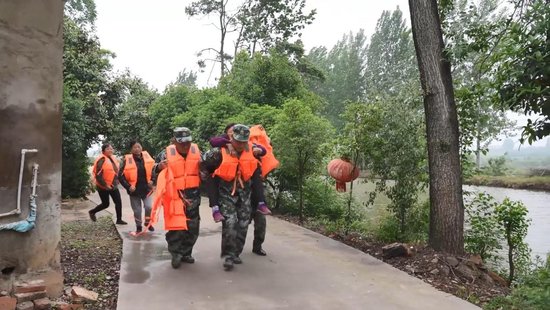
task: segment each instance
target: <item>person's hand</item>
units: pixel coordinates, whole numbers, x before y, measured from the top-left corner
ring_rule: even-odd
[[[113,186],[107,186],[107,190],[111,191],[112,189],[113,191]]]
[[[166,168],[167,166],[167,161],[168,163],[167,159],[164,160],[159,163],[159,170],[162,170]]]
[[[129,190],[132,194],[136,189],[135,186],[130,186]]]
[[[237,153],[232,144],[227,144],[227,147],[229,151],[232,156],[237,156]]]
[[[260,156],[263,152],[263,150],[262,149],[257,147],[253,147],[253,150],[252,148],[254,156]]]
[[[152,181],[148,182],[148,188],[152,190],[153,188],[154,190],[154,185]]]

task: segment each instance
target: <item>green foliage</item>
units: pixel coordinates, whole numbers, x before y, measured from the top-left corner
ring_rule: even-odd
[[[290,63],[287,57],[276,53],[272,53],[268,55],[254,54],[251,58],[246,52],[241,52],[237,57],[233,65],[231,72],[220,81],[219,88],[222,91],[232,95],[241,100],[247,105],[255,103],[261,105],[269,105],[280,108],[287,99],[296,98],[301,99],[306,91],[300,74],[296,68]]]
[[[183,124],[175,123],[174,118],[178,115],[187,111],[192,103],[194,91],[184,85],[176,85],[178,86],[169,87],[162,96],[158,97],[149,107],[148,112],[150,118],[152,122],[152,127],[147,139],[151,144],[154,149],[159,150],[169,144],[173,129],[177,126],[183,126]]]
[[[526,274],[530,263],[530,255],[531,251],[525,240],[530,222],[531,222],[527,217],[528,210],[522,202],[518,201],[511,201],[506,197],[503,202],[495,208],[495,212],[496,218],[500,226],[505,237],[508,252],[509,276],[509,282],[512,283],[518,275]]]
[[[524,127],[522,142],[526,140],[530,143],[550,134],[550,37],[548,31],[550,27],[550,6],[547,0],[519,1],[515,1],[516,8],[512,14],[511,21],[505,34],[501,39],[500,48],[492,56],[497,68],[496,81],[496,86],[498,97],[503,107],[516,111],[522,111],[527,115],[540,114],[540,118],[530,119]]]
[[[311,24],[315,18],[316,10],[313,10],[308,13],[304,12],[305,6],[305,0],[288,0],[284,1],[274,0],[249,0],[245,1],[237,17],[242,27],[239,45],[247,48],[250,54],[257,52],[267,52],[270,48],[274,47],[280,42],[286,42],[295,37],[301,37],[301,32],[305,26]]]
[[[420,88],[417,64],[411,31],[407,26],[401,10],[398,8],[392,12],[388,11],[384,11],[378,21],[375,32],[372,36],[367,55],[367,69],[366,73],[367,93],[368,98],[375,99],[381,95],[386,96],[395,96],[405,91],[409,97],[416,97],[416,93],[420,94]]]
[[[367,38],[362,29],[356,34],[350,33],[343,36],[328,53],[326,47],[314,47],[308,54],[307,59],[314,65],[320,68],[326,78],[322,80],[315,78],[306,79],[308,85],[310,89],[327,101],[326,116],[336,128],[343,128],[344,122],[341,115],[344,111],[345,107],[348,102],[356,102],[364,99],[366,90],[365,72],[366,66],[367,44]]]
[[[467,228],[465,232],[465,236],[466,250],[474,254],[478,254],[483,258],[496,263],[499,259],[499,250],[503,249],[503,245],[508,254],[507,257],[509,280],[510,283],[514,282],[517,278],[527,274],[530,263],[530,250],[525,240],[530,221],[527,217],[527,208],[520,201],[512,201],[506,198],[500,204],[495,202],[493,197],[485,193],[481,193],[470,203],[466,205],[467,219]]]
[[[382,217],[373,233],[376,240],[388,243],[397,241],[406,242],[424,242],[428,240],[429,226],[429,215],[430,209],[429,202],[414,205],[407,213],[405,221],[407,224],[404,230],[402,230],[400,220],[395,216],[391,214]]]
[[[249,106],[244,108],[239,114],[234,117],[229,119],[228,122],[238,123],[245,124],[261,124],[267,130],[268,134],[275,125],[280,109],[271,106],[265,105],[261,105],[253,104]]]
[[[514,127],[515,123],[507,119],[506,115],[499,105],[496,105],[492,97],[497,93],[491,82],[495,79],[495,70],[490,70],[492,63],[488,55],[492,53],[498,44],[504,23],[505,16],[499,11],[499,0],[484,0],[477,2],[466,0],[455,1],[452,9],[447,12],[443,26],[447,48],[452,64],[454,88],[460,127],[461,158],[463,165],[469,161],[469,155],[474,151],[477,157],[476,166],[480,170],[480,154],[486,154],[488,145],[498,136],[503,133],[507,134]]]
[[[135,139],[141,142],[143,148],[152,154],[156,154],[159,150],[149,139],[153,122],[148,113],[150,105],[159,97],[157,92],[150,89],[148,85],[140,79],[127,74],[118,78],[123,86],[124,92],[122,103],[118,105],[113,119],[116,120],[113,124],[113,128],[107,138],[108,141],[113,144],[114,149],[122,153],[129,153],[128,142]]]
[[[120,98],[118,85],[111,80],[111,67],[110,60],[114,54],[101,48],[98,38],[94,34],[94,21],[96,17],[95,5],[92,0],[73,0],[66,3],[66,14],[64,18],[64,44],[63,61],[64,65],[63,76],[64,80],[63,99],[63,143],[62,193],[63,197],[81,197],[87,194],[89,183],[89,177],[86,151],[92,143],[98,140],[99,135],[108,134],[112,127],[113,113]]]
[[[545,264],[537,267],[522,278],[520,284],[512,289],[511,294],[507,296],[493,299],[484,309],[491,310],[513,310],[518,309],[541,310],[547,309],[550,304],[550,257],[547,257]]]
[[[345,116],[348,124],[345,130],[346,136],[356,137],[356,142],[366,164],[366,168],[370,171],[372,176],[380,179],[376,181],[376,192],[372,192],[369,203],[373,203],[377,192],[384,192],[392,202],[387,207],[396,217],[399,223],[400,236],[405,236],[408,216],[407,212],[417,203],[418,193],[425,186],[427,181],[425,164],[426,154],[425,142],[423,138],[424,127],[422,114],[411,108],[416,103],[410,102],[399,103],[387,100],[390,102],[375,102],[369,105],[361,104],[353,104],[349,106]],[[386,180],[393,180],[395,184],[388,186]]]
[[[276,124],[271,134],[273,145],[280,163],[279,172],[280,179],[284,179],[289,189],[298,191],[299,195],[300,217],[302,221],[305,214],[303,194],[303,187],[306,179],[318,171],[324,155],[322,145],[332,137],[332,129],[329,122],[325,119],[314,114],[310,107],[299,100],[289,100],[283,106],[282,112],[278,115]]]
[[[498,156],[500,157],[490,158],[488,161],[488,167],[487,167],[482,171],[485,173],[492,176],[501,176],[506,175],[507,171],[509,170],[507,166],[507,160],[505,156]]]
[[[502,249],[500,232],[497,219],[494,213],[498,204],[493,197],[485,193],[480,193],[469,203],[465,205],[466,217],[465,248],[466,252],[470,253],[479,254],[484,261],[496,262],[498,259],[497,251]]]
[[[195,94],[193,102],[188,111],[176,115],[172,120],[172,126],[184,126],[191,129],[194,137],[194,142],[199,144],[204,150],[207,145],[209,138],[220,134],[231,118],[242,112],[245,108],[243,104],[237,99],[219,91],[203,91]]]
[[[309,217],[324,218],[333,221],[343,218],[347,204],[346,196],[337,193],[332,186],[318,177],[314,176],[306,180],[304,187],[304,201],[305,215]]]
[[[88,169],[89,165],[86,155],[86,148],[83,142],[84,141],[85,125],[82,121],[83,115],[83,102],[65,95],[63,110],[63,126],[62,130],[63,136],[62,161],[63,161],[62,170],[62,197],[81,197],[86,195],[89,190],[89,183],[90,177]]]

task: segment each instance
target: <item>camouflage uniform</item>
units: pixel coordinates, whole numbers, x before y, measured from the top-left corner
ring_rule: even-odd
[[[185,206],[185,214],[187,218],[187,230],[175,230],[167,231],[165,237],[168,245],[168,249],[173,258],[180,255],[182,260],[188,263],[194,263],[194,258],[191,256],[194,245],[198,239],[200,227],[200,215],[199,208],[201,200],[200,192],[200,188],[190,188],[183,190],[179,190],[180,196],[186,201],[190,203]],[[152,179],[156,184],[156,178],[160,172],[159,163],[167,159],[166,150],[163,150],[156,158],[156,164],[153,170],[153,175]],[[175,129],[174,132],[183,130],[184,134],[190,138],[190,132],[187,128],[181,127]],[[180,154],[181,156],[186,157],[186,154]],[[175,267],[173,261],[173,267]]]
[[[225,219],[222,223],[222,242],[221,257],[238,257],[243,249],[246,237],[251,214],[251,181],[243,182],[244,187],[237,186],[235,194],[231,195],[233,187],[233,182],[227,182],[217,177],[211,178],[210,176],[221,163],[222,159],[221,148],[214,148],[202,155],[201,160],[201,172],[204,180],[208,183],[210,203],[211,207],[215,205],[219,205],[220,211]]]
[[[211,177],[214,172],[222,163],[222,152],[226,151],[225,147],[222,148],[214,148],[202,155],[200,166],[201,176],[205,182],[206,180],[209,199],[211,207],[219,206],[219,210],[224,218],[222,222],[222,233],[221,256],[225,258],[225,262],[224,267],[228,270],[232,268],[234,260],[236,262],[243,249],[252,211],[251,206],[251,201],[252,183],[251,179],[243,183],[243,186],[237,185],[234,194],[232,195],[234,184],[233,180],[228,182],[223,180],[219,177]],[[233,137],[236,141],[247,142],[249,137],[249,128],[243,125],[234,125]]]

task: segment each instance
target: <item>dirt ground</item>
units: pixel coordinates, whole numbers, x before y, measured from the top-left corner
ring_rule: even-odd
[[[89,219],[87,211],[95,206],[88,200],[73,199],[62,202],[62,210],[61,253],[61,262],[65,279],[66,294],[60,300],[70,302],[70,286],[80,286],[99,294],[98,302],[84,304],[84,309],[116,309],[118,290],[120,263],[122,252],[122,242],[108,213],[102,212],[104,216],[98,216],[98,221],[94,223]]]

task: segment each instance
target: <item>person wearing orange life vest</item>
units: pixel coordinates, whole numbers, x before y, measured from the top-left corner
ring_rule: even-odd
[[[156,164],[154,170],[154,181],[163,169],[169,169],[174,178],[175,188],[178,192],[172,195],[181,197],[184,203],[182,204],[187,220],[187,230],[169,230],[166,234],[166,240],[168,245],[168,249],[172,257],[171,264],[174,269],[180,268],[182,262],[191,264],[195,262],[195,258],[192,255],[193,248],[198,238],[200,226],[200,221],[199,208],[201,199],[199,185],[200,185],[199,166],[201,152],[199,148],[196,144],[192,143],[192,138],[191,131],[185,127],[179,127],[174,129],[173,133],[172,144],[159,154],[156,159]]]
[[[279,163],[273,155],[271,144],[263,126],[259,125],[250,126],[250,140],[253,146],[253,152],[255,156],[261,163],[252,178],[252,190],[251,197],[252,211],[251,218],[254,222],[254,238],[252,252],[261,256],[266,256],[267,254],[262,246],[265,240],[267,220],[265,216],[272,214],[267,206],[263,187],[262,177],[265,179],[270,172],[277,167]],[[225,128],[223,135],[210,138],[210,143],[212,147],[222,147],[227,145],[228,149],[232,152],[234,151],[230,143],[230,137],[232,136],[234,123],[230,123]],[[224,219],[219,212],[213,212],[214,221],[218,222]]]
[[[221,255],[224,260],[223,266],[226,271],[232,270],[235,264],[243,263],[239,256],[242,251],[250,221],[251,205],[252,177],[258,166],[258,162],[253,153],[253,146],[249,141],[250,130],[246,125],[236,124],[233,128],[233,134],[230,141],[235,153],[231,152],[227,146],[212,149],[202,155],[200,166],[202,180],[206,182],[209,201],[213,214],[219,212],[222,217],[222,250]]]
[[[151,179],[153,167],[155,162],[148,152],[143,150],[141,145],[138,141],[134,140],[129,143],[130,153],[125,155],[120,168],[118,176],[120,183],[126,190],[130,199],[130,204],[133,211],[136,228],[135,234],[142,232],[144,226],[147,227],[151,216],[153,183]],[[142,203],[145,214],[145,218],[144,223],[142,220]],[[148,226],[149,231],[154,231],[154,227]]]
[[[109,195],[115,204],[116,217],[117,216],[116,224],[123,225],[128,224],[122,220],[122,205],[120,193],[118,189],[118,182],[117,175],[119,168],[118,160],[113,155],[113,147],[108,143],[104,143],[102,146],[102,154],[95,160],[93,167],[93,175],[97,190],[101,200],[101,204],[98,205],[93,209],[89,211],[89,216],[92,221],[96,222],[96,213],[109,207]]]

